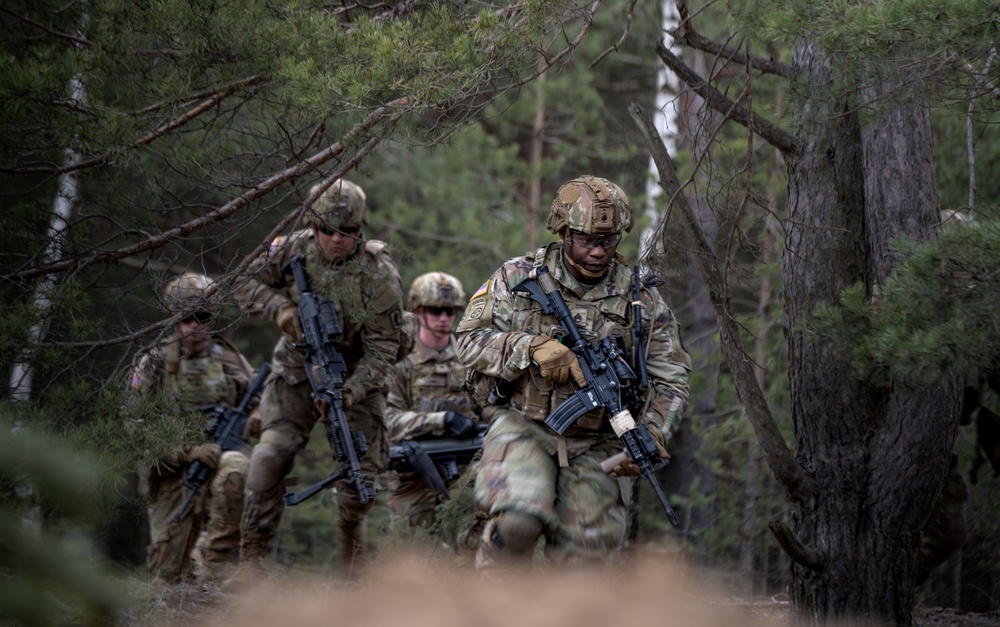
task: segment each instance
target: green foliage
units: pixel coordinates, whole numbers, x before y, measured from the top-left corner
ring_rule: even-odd
[[[940,196],[942,208],[954,208],[967,207],[969,200],[969,162],[967,126],[969,102],[961,102],[936,112],[934,116],[934,142]],[[972,134],[976,174],[974,206],[976,217],[996,216],[995,199],[1000,197],[1000,180],[990,174],[1000,168],[1000,143],[993,140],[992,133],[997,125],[997,114],[987,99],[981,98],[975,102]]]
[[[72,624],[106,625],[123,602],[118,583],[91,560],[89,539],[85,532],[93,516],[94,495],[105,480],[99,467],[91,456],[61,443],[54,438],[23,425],[15,426],[10,405],[0,406],[0,428],[6,435],[0,439],[0,574],[5,580],[0,597],[0,618],[19,624],[43,625]]]
[[[914,385],[942,383],[952,380],[973,381],[986,369],[994,366],[1000,354],[1000,317],[1000,294],[996,271],[1000,263],[1000,222],[986,221],[974,228],[946,227],[941,229],[936,240],[917,244],[906,239],[893,242],[899,260],[892,276],[881,288],[880,305],[872,304],[859,286],[844,291],[839,304],[820,307],[809,327],[817,334],[850,354],[859,374],[885,382],[892,380]]]
[[[794,46],[803,37],[816,37],[825,48],[847,57],[844,61],[851,64],[873,60],[888,53],[899,44],[919,47],[932,55],[942,55],[947,52],[964,51],[988,45],[1000,26],[1000,13],[994,3],[984,1],[952,0],[881,0],[870,2],[843,0],[819,4],[800,0],[789,1],[759,0],[752,3],[732,3],[733,22],[748,29],[765,40]]]

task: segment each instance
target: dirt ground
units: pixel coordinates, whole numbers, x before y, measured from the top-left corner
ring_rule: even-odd
[[[380,565],[362,584],[321,577],[271,573],[256,585],[237,595],[222,593],[217,587],[192,585],[166,586],[151,584],[147,596],[134,606],[123,622],[130,627],[165,627],[201,625],[208,627],[327,626],[332,623],[370,627],[511,627],[607,627],[611,625],[684,625],[688,627],[764,627],[789,625],[789,602],[785,594],[751,599],[730,596],[706,583],[681,565],[649,561],[616,575],[591,571],[514,573],[489,577],[475,571],[451,568],[415,555]],[[975,627],[1000,625],[1000,612],[973,614],[947,609],[916,606],[913,624],[918,627]]]

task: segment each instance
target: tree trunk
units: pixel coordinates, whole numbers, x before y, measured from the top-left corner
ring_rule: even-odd
[[[545,101],[544,94],[546,73],[542,72],[535,83],[535,104],[530,151],[531,178],[529,182],[528,216],[528,249],[533,251],[537,247],[538,235],[538,223],[541,210],[541,164],[544,152],[544,142],[543,135],[545,128]],[[544,59],[539,59],[539,69],[543,68]]]
[[[825,98],[834,77],[822,52],[815,45],[803,44],[796,49],[795,64],[803,79],[797,114],[802,151],[788,161],[789,187],[788,221],[782,267],[788,337],[791,404],[798,459],[818,485],[817,493],[797,505],[796,538],[820,552],[821,564],[792,563],[792,603],[800,618],[816,621],[841,617],[880,620],[906,625],[912,620],[914,574],[920,537],[944,477],[957,426],[958,386],[910,391],[898,385],[877,388],[854,373],[847,356],[804,332],[802,323],[820,303],[838,302],[840,291],[861,281],[870,289],[873,281],[887,276],[894,263],[886,244],[900,233],[919,238],[928,236],[938,207],[927,110],[914,103],[894,108],[864,130],[847,96]]]

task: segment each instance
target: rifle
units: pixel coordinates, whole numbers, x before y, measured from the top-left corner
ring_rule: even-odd
[[[633,320],[635,340],[633,361],[636,365],[640,379],[639,385],[642,390],[647,390],[649,385],[646,363],[645,344],[646,332],[643,326],[641,314],[641,293],[642,283],[639,264],[634,267],[632,295]],[[655,276],[651,279],[655,282]]]
[[[204,429],[214,443],[218,444],[223,451],[239,450],[244,443],[242,436],[248,415],[248,408],[253,399],[261,390],[270,371],[270,364],[265,362],[260,367],[256,376],[235,408],[229,408],[223,405],[217,405],[212,409]],[[199,461],[195,461],[189,466],[185,477],[181,483],[189,489],[189,493],[172,519],[172,523],[178,523],[181,519],[200,488],[207,480],[212,470]]]
[[[286,505],[294,506],[342,479],[348,479],[355,486],[362,504],[374,499],[373,490],[366,484],[367,474],[362,471],[359,456],[367,453],[368,447],[364,434],[350,429],[343,405],[343,381],[347,365],[336,346],[343,332],[338,311],[331,302],[313,294],[305,268],[305,256],[296,254],[282,271],[291,272],[299,290],[298,315],[302,330],[302,343],[295,346],[306,351],[306,371],[312,390],[312,398],[325,408],[325,423],[328,439],[335,454],[336,461],[344,465],[341,470],[300,492],[283,496]]]
[[[545,266],[540,266],[534,278],[526,279],[512,289],[514,293],[526,296],[539,304],[544,314],[554,315],[567,334],[572,343],[569,347],[577,357],[587,384],[577,390],[547,417],[545,424],[561,435],[584,414],[594,409],[603,408],[609,416],[610,423],[624,446],[626,452],[652,486],[671,524],[677,528],[680,523],[653,474],[669,462],[659,457],[656,443],[645,424],[637,424],[623,399],[634,398],[640,393],[636,375],[610,338],[604,338],[594,343],[588,342],[582,335],[558,287]]]
[[[483,446],[487,425],[480,425],[476,436],[464,439],[444,438],[415,440],[411,439],[403,439],[399,444],[390,446],[389,459],[389,468],[398,472],[413,471],[429,486],[445,498],[451,498],[446,484],[459,476],[459,466],[468,464]]]

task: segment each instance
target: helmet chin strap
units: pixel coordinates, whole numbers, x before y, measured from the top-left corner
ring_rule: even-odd
[[[588,278],[597,279],[603,278],[607,273],[607,269],[610,265],[610,263],[606,265],[603,271],[598,273],[593,272],[581,266],[573,261],[571,257],[563,250],[563,258],[566,263]]]

